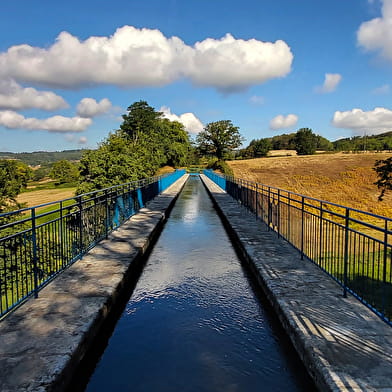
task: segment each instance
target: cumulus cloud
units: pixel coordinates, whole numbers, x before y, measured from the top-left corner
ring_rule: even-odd
[[[384,84],[386,85],[383,85],[374,89],[372,92],[373,94],[378,95],[382,95],[389,94],[390,90],[390,86],[388,84]]]
[[[223,91],[231,91],[243,89],[251,85],[262,83],[273,78],[283,77],[290,72],[293,58],[290,48],[284,41],[264,42],[253,39],[247,40],[235,39],[230,33],[220,39],[208,38],[191,46],[187,45],[178,37],[167,38],[158,30],[140,29],[130,26],[122,26],[111,36],[97,37],[93,36],[83,41],[67,32],[60,33],[53,45],[48,48],[33,47],[25,44],[10,47],[6,52],[0,53],[0,77],[11,77],[17,80],[67,88],[73,88],[88,85],[111,84],[123,87],[148,86],[159,86],[167,84],[184,77],[189,79],[196,85],[214,87]]]
[[[202,123],[194,114],[189,112],[179,115],[179,116],[173,113],[171,113],[171,109],[168,107],[162,106],[159,111],[163,113],[164,117],[172,121],[178,121],[184,125],[186,131],[192,134],[196,134],[203,130],[204,127]]]
[[[109,99],[105,98],[98,102],[92,98],[83,98],[80,102],[77,107],[77,112],[78,116],[86,118],[90,118],[107,113],[111,109],[112,105]]]
[[[330,93],[336,90],[337,87],[342,79],[341,75],[337,73],[333,74],[329,73],[326,73],[324,82],[322,86],[316,87],[316,92],[321,93]]]
[[[383,0],[382,12],[382,16],[363,23],[360,26],[357,32],[357,36],[358,44],[368,51],[379,51],[383,57],[392,62],[392,0]]]
[[[59,96],[52,92],[46,91],[39,91],[33,88],[24,88],[10,78],[0,79],[0,109],[6,109],[19,110],[35,108],[48,111],[52,111],[69,107],[69,106],[61,96]]]
[[[235,39],[232,35],[227,34],[219,40],[209,38],[201,42],[197,42],[194,47],[192,66],[190,69],[189,76],[193,82],[198,85],[215,87],[219,90],[226,92],[241,90],[253,84],[259,84],[271,79],[285,76],[291,71],[291,67],[293,56],[288,45],[283,41],[279,40],[274,43],[268,42],[263,42],[253,39],[247,41],[239,39]]]
[[[71,117],[55,116],[44,119],[31,118],[27,118],[20,114],[10,110],[6,110],[4,111],[0,111],[0,126],[3,126],[9,129],[14,129],[37,130],[52,132],[82,132],[92,123],[91,119],[76,117]]]
[[[292,127],[296,125],[298,121],[298,116],[294,114],[290,114],[286,116],[280,115],[279,115],[273,118],[270,122],[270,129],[275,130],[284,129]]]
[[[392,111],[388,109],[380,107],[376,107],[373,111],[364,111],[361,109],[355,108],[350,111],[335,111],[332,122],[335,127],[340,128],[351,129],[354,133],[359,135],[366,133],[374,134],[386,132],[392,130]]]
[[[260,96],[253,95],[253,96],[249,98],[249,102],[254,105],[262,105],[266,102],[265,101],[264,97]]]

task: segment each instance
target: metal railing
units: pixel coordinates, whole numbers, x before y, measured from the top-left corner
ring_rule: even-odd
[[[299,250],[302,258],[306,257],[335,279],[343,288],[344,297],[349,292],[371,309],[392,327],[392,219],[355,209],[254,182],[227,176],[219,175],[211,171],[203,171],[206,175],[235,199],[250,210],[272,230]]]
[[[0,317],[2,317],[29,297],[33,295],[38,297],[38,291],[62,271],[79,259],[89,250],[133,215],[148,202],[186,173],[184,169],[158,177],[153,177],[116,186],[80,195],[76,197],[23,209],[0,215]]]

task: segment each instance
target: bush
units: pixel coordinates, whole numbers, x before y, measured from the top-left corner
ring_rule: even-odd
[[[229,165],[224,161],[222,160],[210,160],[208,163],[207,168],[210,169],[218,171],[226,175],[233,176],[233,172]]]

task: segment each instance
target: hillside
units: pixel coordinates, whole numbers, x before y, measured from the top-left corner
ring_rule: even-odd
[[[376,179],[376,174],[372,169],[376,160],[389,158],[392,153],[376,153],[354,154],[335,153],[331,154],[304,156],[294,156],[276,157],[237,161],[227,161],[233,170],[236,177],[244,178],[309,196],[367,211],[392,218],[392,193],[388,193],[383,202],[377,200],[379,192],[374,183]]]
[[[28,165],[33,166],[53,163],[57,161],[62,160],[77,161],[81,159],[82,154],[84,150],[65,150],[63,151],[58,151],[50,152],[44,151],[15,153],[9,152],[0,152],[0,159],[18,159],[22,161]]]

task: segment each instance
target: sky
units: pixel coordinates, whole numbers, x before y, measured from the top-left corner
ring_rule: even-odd
[[[251,140],[292,132],[307,127],[332,141],[344,137],[392,131],[392,0],[213,0],[84,0],[59,2],[51,0],[3,0],[0,9],[0,151],[55,151],[83,148],[94,148],[120,126],[128,107],[136,101],[143,100],[170,119],[182,122],[193,138],[210,121],[229,120],[240,129],[247,145]]]

